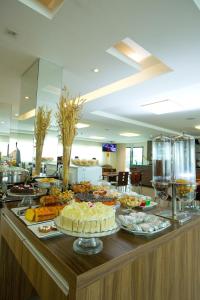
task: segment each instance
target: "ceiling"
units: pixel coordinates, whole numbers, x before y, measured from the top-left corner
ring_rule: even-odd
[[[92,135],[98,135],[117,142],[135,142],[145,140],[160,132],[173,133],[184,131],[195,136],[199,136],[199,131],[193,127],[200,123],[200,81],[199,77],[200,61],[199,57],[200,49],[200,12],[192,0],[171,0],[167,1],[131,0],[65,0],[63,5],[51,21],[18,1],[8,0],[0,0],[0,102],[13,104],[13,114],[17,113],[20,97],[20,75],[39,57],[43,58],[63,67],[63,85],[67,85],[72,93],[84,95],[131,76],[138,76],[139,71],[108,54],[106,50],[125,38],[130,38],[148,51],[170,69],[162,74],[157,74],[146,80],[134,82],[126,88],[106,94],[86,103],[83,113],[83,120],[90,123],[91,127],[79,130],[79,136],[87,139]],[[146,103],[163,100],[164,99],[173,99],[184,104],[184,109],[179,112],[156,115],[146,111],[141,105]],[[119,136],[121,131],[127,131],[139,133],[141,137],[127,138]],[[7,33],[8,29],[17,32],[16,37]],[[93,68],[99,68],[98,74],[93,72]]]

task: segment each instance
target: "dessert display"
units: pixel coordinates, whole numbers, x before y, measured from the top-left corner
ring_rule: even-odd
[[[74,197],[74,193],[71,191],[66,191],[64,192],[57,192],[54,196],[54,194],[43,196],[40,199],[40,204],[43,206],[49,206],[62,204],[70,202],[73,198]]]
[[[76,203],[78,202],[73,202],[64,208],[61,212],[59,219],[59,226],[64,229],[68,231],[82,233],[98,233],[111,230],[116,228],[115,217],[115,211],[110,207],[106,206],[99,202],[95,203],[88,202]]]
[[[76,184],[72,185],[72,189],[74,192],[75,193],[86,193],[91,191],[92,190],[92,186],[90,182],[88,181],[83,181],[78,184]]]
[[[161,231],[165,229],[171,225],[170,221],[151,214],[147,214],[143,212],[133,212],[128,215],[119,215],[118,218],[121,224],[123,229],[127,229],[126,230],[139,235],[139,234],[144,235],[152,235]]]
[[[140,207],[144,208],[146,207],[150,207],[151,204],[156,202],[152,202],[152,201],[151,197],[147,196],[140,195],[135,193],[134,195],[130,195],[126,194],[121,197],[118,199],[121,204],[122,207],[129,208],[133,208]]]
[[[35,179],[38,181],[36,182],[43,183],[54,183],[58,181],[58,180],[54,178],[50,178],[44,177],[46,178]]]
[[[99,160],[93,159],[88,160],[86,159],[82,159],[76,158],[78,159],[71,159],[71,163],[78,166],[97,166],[99,162],[97,161]]]
[[[53,219],[58,216],[61,209],[63,209],[63,206],[53,206],[49,207],[46,207],[30,208],[25,211],[25,217],[27,221],[32,222],[40,222],[49,220]]]
[[[39,178],[35,179],[38,183],[39,187],[44,188],[48,188],[52,186],[56,186],[57,184],[57,187],[60,183],[60,180],[54,178],[50,178],[46,177],[44,178]]]
[[[11,188],[10,191],[12,193],[17,194],[21,194],[25,195],[25,194],[29,195],[33,195],[37,193],[39,190],[34,188],[30,185],[26,185],[20,184],[21,185],[16,185]]]
[[[56,226],[52,225],[42,225],[38,227],[38,231],[42,233],[47,233],[53,231],[57,231],[57,230]]]
[[[73,200],[74,196],[74,192],[70,190],[67,190],[62,192],[59,188],[55,187],[52,187],[50,190],[50,194],[54,196],[58,196],[59,200],[65,202]]]

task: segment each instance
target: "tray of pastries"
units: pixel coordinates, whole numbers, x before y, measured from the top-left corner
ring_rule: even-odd
[[[139,235],[149,237],[153,236],[162,232],[166,229],[171,226],[171,224],[169,220],[150,214],[149,214],[142,212],[132,212],[132,213],[124,215],[118,215],[118,220],[121,224],[121,228],[127,231],[136,235]]]

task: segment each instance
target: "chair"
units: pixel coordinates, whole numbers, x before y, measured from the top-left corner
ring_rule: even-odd
[[[111,184],[114,184],[117,188],[120,187],[125,189],[125,192],[128,184],[128,178],[129,172],[118,172],[117,179],[117,181],[115,182],[111,182]]]
[[[139,193],[142,193],[142,174],[143,173],[139,172],[135,171],[137,172],[132,172],[130,176],[130,181],[132,186],[136,186],[139,187]]]

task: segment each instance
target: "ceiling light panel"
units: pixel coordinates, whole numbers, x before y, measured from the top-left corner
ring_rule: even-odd
[[[34,10],[38,13],[50,19],[52,19],[61,7],[64,2],[64,0],[26,0],[17,0],[32,9]]]
[[[123,132],[125,133],[120,133],[121,136],[130,137],[135,137],[139,136],[139,134],[130,132]]]
[[[93,139],[99,139],[100,140],[105,139],[105,137],[99,136],[91,136],[88,138]]]
[[[142,107],[149,112],[159,115],[162,114],[170,113],[180,111],[184,108],[179,104],[170,100],[163,100],[154,102],[150,103],[147,103],[140,106]]]
[[[114,56],[125,63],[139,70],[143,69],[142,68],[141,62],[147,58],[151,56],[151,54],[142,47],[135,42],[129,38],[125,38],[106,51],[108,53]]]
[[[76,126],[76,128],[80,129],[81,128],[86,128],[90,126],[89,124],[83,123],[77,123]]]
[[[196,125],[195,128],[196,129],[200,130],[200,125]]]

